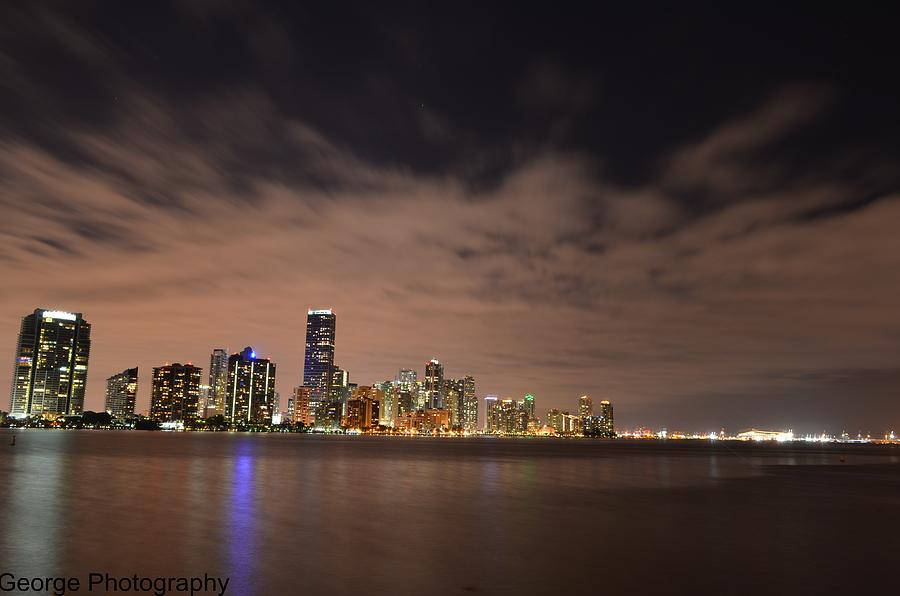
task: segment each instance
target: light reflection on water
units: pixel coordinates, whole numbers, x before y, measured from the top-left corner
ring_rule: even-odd
[[[858,545],[875,544],[900,534],[896,515],[882,516],[900,504],[897,468],[852,468],[823,475],[804,467],[898,462],[897,449],[571,441],[456,440],[227,434],[72,431],[20,431],[18,446],[3,453],[4,482],[0,483],[0,568],[20,574],[85,573],[98,570],[123,575],[227,575],[231,594],[355,594],[564,593],[597,591],[592,574],[602,570],[607,591],[617,594],[649,580],[643,570],[653,568],[668,581],[707,586],[777,582],[802,593],[835,589],[854,564],[876,566],[888,551],[863,546],[847,553],[828,547],[837,537]],[[772,466],[797,466],[798,474],[768,474]]]

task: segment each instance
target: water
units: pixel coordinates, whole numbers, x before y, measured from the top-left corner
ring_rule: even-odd
[[[692,442],[612,442],[577,440],[425,439],[289,435],[18,430],[16,447],[8,447],[10,431],[0,432],[0,520],[0,569],[21,576],[75,575],[84,579],[92,571],[122,576],[230,576],[227,594],[568,594],[673,593],[748,594],[753,592],[819,594],[897,587],[896,563],[900,542],[900,448],[853,445],[759,445]]]

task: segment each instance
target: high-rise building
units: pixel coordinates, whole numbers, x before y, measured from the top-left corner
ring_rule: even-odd
[[[331,392],[332,376],[334,365],[336,326],[336,318],[332,310],[316,310],[308,309],[303,379],[303,385],[311,389],[311,406],[314,410],[320,403],[329,399]]]
[[[579,398],[578,405],[578,413],[583,419],[588,417],[593,416],[593,401],[591,397],[587,395],[584,395]]]
[[[81,313],[37,309],[22,319],[16,352],[10,403],[10,414],[17,417],[36,415],[54,418],[63,415],[77,415],[83,411],[90,347],[90,324],[84,320]]]
[[[349,397],[349,373],[336,365],[332,369],[330,385],[330,399],[345,403]]]
[[[383,402],[383,393],[380,389],[370,386],[360,386],[355,389],[347,403],[343,426],[349,429],[367,430],[378,426],[380,415],[380,407]]]
[[[529,393],[524,395],[522,404],[527,418],[527,423],[536,420],[535,407],[535,400],[534,395]]]
[[[488,395],[484,397],[485,405],[485,413],[486,411],[484,430],[485,433],[495,433],[500,432],[500,425],[501,419],[499,397],[495,395]]]
[[[293,388],[293,394],[291,399],[292,409],[289,413],[290,421],[296,423],[301,423],[305,426],[309,427],[313,426],[314,420],[314,412],[310,408],[310,403],[311,389],[304,386],[298,386]]]
[[[276,366],[268,359],[258,358],[254,350],[248,346],[239,353],[232,354],[228,360],[228,381],[225,408],[225,418],[233,425],[271,425],[275,404],[275,378]]]
[[[105,410],[115,418],[123,419],[134,414],[138,384],[138,368],[134,367],[123,371],[108,378],[107,382]]]
[[[563,419],[564,413],[559,410],[554,408],[547,411],[547,425],[554,429],[558,433],[564,432],[564,421]]]
[[[425,386],[426,400],[428,409],[443,409],[443,389],[444,391],[443,378],[444,370],[443,366],[438,360],[433,358],[425,366]]]
[[[398,407],[398,399],[399,391],[392,381],[384,381],[373,386],[382,393],[379,411],[379,417],[378,424],[385,426],[394,427],[394,420],[397,415]]]
[[[462,381],[463,387],[461,420],[460,424],[465,431],[472,433],[477,432],[478,416],[479,404],[476,396],[475,379],[471,376],[466,376]]]
[[[463,398],[464,396],[464,380],[445,379],[443,383],[443,403],[444,409],[448,410],[450,414],[450,421],[451,427],[458,427],[462,425]]]
[[[175,363],[153,368],[153,373],[151,393],[150,418],[160,422],[185,422],[196,419],[198,415],[202,369],[191,364]]]
[[[499,411],[499,422],[497,431],[504,434],[520,434],[526,432],[528,419],[526,409],[525,411],[524,402],[517,402],[511,399],[505,399],[500,402]]]
[[[415,370],[409,369],[400,369],[397,378],[397,383],[400,387],[401,391],[408,391],[411,393],[415,392],[417,381],[417,374]]]
[[[614,422],[613,405],[607,400],[601,400],[598,414],[602,420],[600,425],[603,437],[612,438],[616,436]]]
[[[215,348],[211,354],[210,360],[209,377],[209,388],[205,416],[224,415],[227,389],[228,369],[228,355],[225,348]]]

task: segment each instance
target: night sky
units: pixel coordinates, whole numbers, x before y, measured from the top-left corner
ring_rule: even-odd
[[[38,306],[81,312],[94,328],[86,408],[102,410],[106,377],[131,366],[142,368],[138,410],[148,407],[150,369],[167,361],[191,361],[207,369],[211,348],[251,346],[277,363],[282,404],[301,379],[306,309],[334,307],[337,315],[337,361],[359,385],[394,378],[399,367],[422,368],[432,356],[445,363],[447,376],[475,375],[479,396],[535,394],[540,417],[550,406],[574,410],[579,394],[614,401],[619,427],[643,425],[686,430],[761,427],[880,433],[900,426],[900,103],[895,22],[887,14],[789,10],[754,4],[720,13],[697,9],[580,12],[576,5],[545,3],[533,13],[516,4],[345,3],[157,2],[3,2],[0,11],[0,345],[9,360],[0,369],[0,387],[8,387],[20,318]]]

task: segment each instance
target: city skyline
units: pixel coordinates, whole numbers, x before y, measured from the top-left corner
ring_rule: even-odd
[[[768,14],[754,10],[721,24],[702,11],[661,11],[653,17],[614,8],[547,26],[556,17],[520,8],[513,28],[505,11],[483,6],[475,20],[360,4],[350,17],[332,7],[158,2],[152,19],[142,8],[10,3],[0,8],[4,32],[0,71],[10,90],[0,95],[0,162],[4,284],[0,292],[0,338],[12,345],[23,315],[37,306],[84,314],[94,327],[85,408],[102,410],[106,378],[130,366],[140,368],[138,409],[147,407],[150,370],[166,362],[191,362],[206,369],[212,347],[253,348],[278,363],[278,392],[285,401],[302,375],[306,309],[332,307],[342,320],[335,362],[361,384],[377,382],[437,357],[447,378],[476,377],[479,395],[536,396],[541,408],[570,409],[579,395],[614,401],[623,426],[882,429],[900,418],[900,248],[895,230],[900,214],[898,92],[886,19],[853,20],[838,12]],[[10,387],[12,366],[0,366],[0,386]]]

